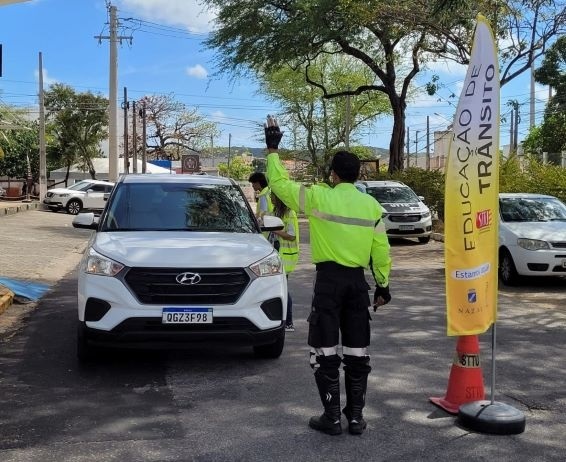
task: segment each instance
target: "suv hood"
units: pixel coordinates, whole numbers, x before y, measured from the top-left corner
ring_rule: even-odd
[[[385,209],[387,213],[406,213],[425,212],[429,209],[423,204],[418,202],[410,203],[386,203],[380,202],[380,205]]]
[[[84,192],[82,191],[75,190],[71,190],[67,188],[52,188],[54,189],[50,189],[46,192],[49,192],[55,194],[84,194]]]
[[[97,233],[92,246],[99,253],[130,267],[192,267],[247,267],[273,252],[273,248],[261,234],[219,233],[203,233],[187,231],[147,231],[143,232],[101,232]],[[210,239],[213,234],[215,239]]]
[[[514,234],[518,238],[536,239],[551,242],[566,242],[566,223],[563,221],[553,221],[551,222],[510,222],[500,223],[500,228]]]

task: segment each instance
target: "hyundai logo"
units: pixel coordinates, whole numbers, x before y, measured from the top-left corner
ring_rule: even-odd
[[[185,273],[181,273],[176,276],[176,280],[179,284],[186,285],[192,285],[197,284],[201,281],[201,277],[198,273],[186,272]]]

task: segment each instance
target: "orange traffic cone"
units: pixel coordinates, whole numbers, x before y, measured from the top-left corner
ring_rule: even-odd
[[[429,398],[431,402],[442,408],[452,414],[457,414],[460,406],[465,403],[485,399],[482,370],[480,366],[479,343],[477,335],[471,335],[469,336],[460,336],[457,343],[456,352],[449,377],[448,389],[444,398]]]

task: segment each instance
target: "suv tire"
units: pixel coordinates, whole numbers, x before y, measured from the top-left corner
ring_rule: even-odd
[[[430,236],[425,236],[427,237],[419,237],[418,239],[419,243],[423,244],[427,244],[430,240]]]
[[[80,200],[76,199],[71,199],[67,204],[66,206],[66,210],[68,214],[74,215],[78,215],[78,214],[82,208],[82,203]]]
[[[285,339],[285,331],[283,331],[282,335],[273,343],[265,345],[258,345],[253,347],[254,353],[256,357],[268,359],[275,359],[279,357],[282,353],[284,347]]]

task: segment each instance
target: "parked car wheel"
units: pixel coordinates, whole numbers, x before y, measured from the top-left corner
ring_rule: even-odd
[[[78,215],[78,214],[82,208],[82,203],[80,200],[76,199],[71,199],[67,204],[66,209],[67,213],[68,213],[72,215]]]
[[[517,285],[519,277],[513,259],[511,255],[507,249],[503,249],[500,251],[499,264],[499,276],[503,284],[510,286]]]
[[[423,244],[427,244],[430,240],[430,236],[425,236],[427,237],[419,237],[418,239],[419,243]]]
[[[285,338],[285,333],[284,330],[282,336],[275,342],[271,344],[254,346],[253,349],[256,356],[260,358],[273,359],[280,357],[284,348]]]

